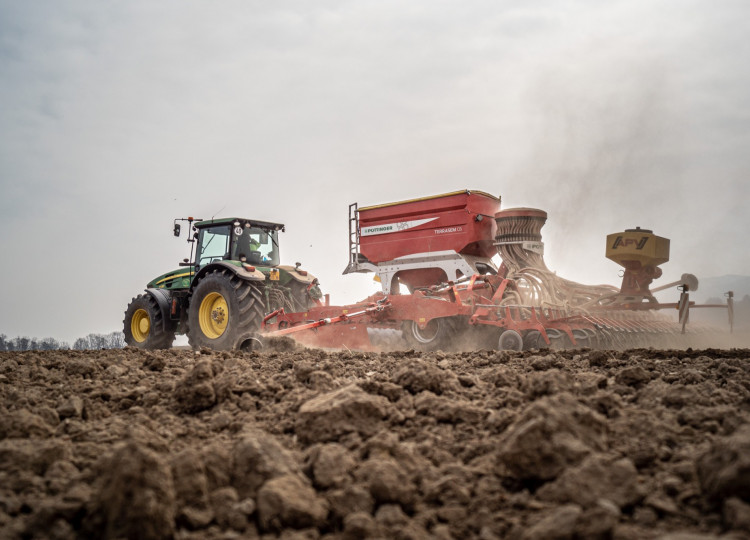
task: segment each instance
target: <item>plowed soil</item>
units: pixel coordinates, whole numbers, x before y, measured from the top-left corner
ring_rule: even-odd
[[[262,352],[160,351],[119,350],[0,353],[0,538],[300,538],[462,538],[565,539],[569,538],[668,539],[750,538],[750,350],[498,352],[432,353],[403,352],[359,353],[301,349],[285,340]]]

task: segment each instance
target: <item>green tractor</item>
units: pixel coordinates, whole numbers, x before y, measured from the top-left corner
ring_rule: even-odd
[[[179,237],[181,229],[180,221],[188,221],[191,257],[178,264],[181,268],[159,276],[147,284],[146,290],[132,300],[125,311],[124,326],[125,341],[128,345],[144,349],[170,348],[177,334],[186,334],[192,348],[208,347],[216,350],[251,349],[260,344],[259,333],[264,315],[281,308],[288,312],[300,312],[320,303],[322,295],[316,278],[298,266],[280,266],[278,233],[285,230],[283,224],[238,218],[202,220],[190,218],[174,220],[174,235]]]

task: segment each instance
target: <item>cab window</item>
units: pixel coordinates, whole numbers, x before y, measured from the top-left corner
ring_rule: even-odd
[[[201,230],[201,239],[197,258],[198,266],[203,266],[217,260],[221,260],[229,258],[230,235],[230,227],[216,227]]]
[[[253,227],[245,227],[241,235],[237,237],[232,254],[232,258],[236,260],[244,260],[250,264],[255,264],[267,266],[274,266],[279,264],[279,257],[277,231],[265,231],[259,228]]]

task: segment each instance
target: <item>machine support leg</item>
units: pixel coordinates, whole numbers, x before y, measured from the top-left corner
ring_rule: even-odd
[[[730,333],[731,335],[733,332],[734,318],[734,302],[733,298],[734,294],[733,291],[728,291],[725,295],[727,298],[728,317],[729,321]]]
[[[689,289],[687,285],[684,285],[678,288],[682,290],[678,304],[679,316],[679,322],[681,325],[681,333],[685,335],[685,330],[689,317]]]

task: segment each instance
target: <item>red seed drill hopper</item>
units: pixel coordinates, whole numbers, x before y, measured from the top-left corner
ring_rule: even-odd
[[[412,291],[475,274],[497,273],[491,258],[497,253],[493,245],[496,226],[494,215],[500,208],[500,199],[482,192],[465,190],[430,197],[361,208],[354,204],[350,206],[350,262],[344,272],[375,272],[385,294],[399,292],[401,283]]]
[[[500,198],[478,191],[463,190],[440,195],[360,208],[355,203],[349,207],[349,263],[343,274],[373,271],[383,290],[359,303],[346,306],[318,306],[304,313],[272,312],[263,323],[267,335],[290,335],[304,343],[316,346],[370,350],[372,336],[379,330],[400,330],[407,346],[422,350],[465,348],[531,349],[550,346],[567,347],[629,348],[639,346],[684,347],[693,345],[698,328],[687,328],[689,302],[688,291],[697,289],[697,279],[687,273],[678,281],[650,291],[650,283],[662,274],[658,266],[669,259],[669,241],[639,227],[607,236],[607,257],[625,267],[621,289],[610,286],[589,286],[561,278],[549,270],[544,262],[541,230],[548,216],[543,210],[527,208],[500,210]],[[674,286],[681,287],[680,302],[669,304],[658,303],[652,292]],[[660,309],[679,309],[679,322]],[[492,259],[498,255],[501,262],[499,269]],[[732,313],[730,295],[727,307]]]

